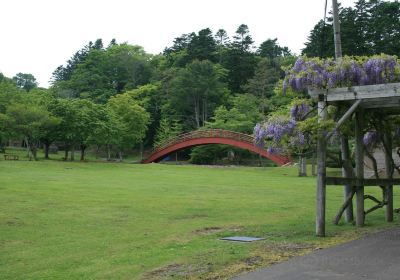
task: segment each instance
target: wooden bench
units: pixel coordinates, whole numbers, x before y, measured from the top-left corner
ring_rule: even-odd
[[[19,159],[18,155],[5,154],[4,157],[5,160],[19,160]]]

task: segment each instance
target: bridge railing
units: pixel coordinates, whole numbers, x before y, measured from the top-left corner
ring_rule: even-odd
[[[181,134],[162,143],[154,148],[151,153],[155,153],[164,149],[172,145],[187,141],[188,140],[202,138],[211,138],[218,137],[231,139],[250,143],[254,143],[254,137],[250,135],[221,129],[208,129],[206,130],[198,130],[182,134]]]

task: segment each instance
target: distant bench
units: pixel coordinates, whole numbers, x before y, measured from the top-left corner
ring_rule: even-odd
[[[18,155],[5,154],[4,157],[5,160],[19,160],[19,159]]]

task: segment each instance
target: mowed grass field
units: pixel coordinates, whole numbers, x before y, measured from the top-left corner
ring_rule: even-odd
[[[245,271],[284,260],[290,257],[346,241],[389,226],[384,221],[384,213],[382,209],[367,216],[365,229],[358,229],[351,225],[332,226],[331,221],[342,200],[342,189],[338,187],[328,187],[327,238],[314,237],[315,193],[315,177],[298,178],[296,168],[266,168],[179,166],[156,164],[147,165],[107,163],[89,163],[50,161],[31,162],[25,161],[0,161],[0,279],[224,279]],[[236,235],[266,237],[264,241],[249,243],[235,243],[219,240],[223,237]],[[394,204],[398,207],[400,199],[397,191]],[[365,192],[381,195],[371,187]],[[398,213],[392,226],[399,224]]]

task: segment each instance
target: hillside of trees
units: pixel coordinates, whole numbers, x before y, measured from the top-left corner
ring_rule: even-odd
[[[204,128],[221,128],[251,134],[256,123],[291,103],[298,95],[282,92],[282,81],[285,75],[285,70],[293,64],[297,58],[287,47],[281,46],[276,38],[265,40],[260,46],[255,46],[249,28],[243,23],[231,37],[223,28],[214,32],[208,28],[180,36],[160,54],[154,55],[145,52],[142,47],[113,40],[106,44],[100,39],[90,42],[72,55],[65,63],[53,71],[50,89],[38,88],[33,74],[20,73],[11,79],[0,74],[0,140],[3,150],[9,139],[22,139],[35,159],[37,149],[43,146],[47,158],[49,148],[54,142],[65,150],[65,159],[73,159],[75,150],[81,150],[80,159],[84,160],[87,147],[97,147],[107,153],[107,158],[117,155],[121,160],[125,153],[137,149],[149,149],[169,138],[184,132]],[[400,2],[358,0],[354,8],[340,9],[343,49],[345,55],[367,55],[383,53],[400,56]],[[310,33],[302,54],[312,57],[330,57],[334,55],[332,19],[328,18],[327,22],[320,21]],[[216,159],[205,156],[211,152],[221,158],[226,151],[224,146],[194,148],[192,152],[192,161],[209,163]],[[247,153],[234,150],[238,155]]]

